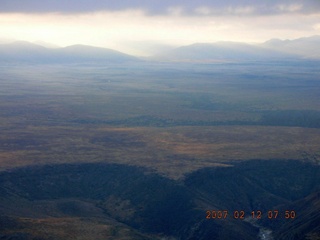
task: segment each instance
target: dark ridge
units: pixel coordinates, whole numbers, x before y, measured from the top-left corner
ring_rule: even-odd
[[[274,219],[271,221],[266,219],[263,221],[264,225],[272,229],[274,232],[275,239],[286,239],[284,240],[294,239],[292,240],[305,239],[306,235],[308,237],[306,239],[319,239],[320,235],[320,214],[319,216],[320,208],[320,191],[317,191],[300,200],[298,200],[289,205],[281,205],[276,208],[281,212],[289,211],[288,212],[289,219],[281,218]],[[295,218],[291,218],[294,210],[297,216]]]
[[[191,218],[194,214],[194,205],[190,193],[181,185],[171,180],[152,173],[147,173],[140,168],[113,164],[85,164],[73,165],[64,164],[41,167],[28,167],[0,174],[0,189],[2,196],[8,196],[14,195],[31,201],[44,200],[49,200],[68,198],[91,199],[99,202],[98,206],[104,210],[107,214],[134,227],[147,232],[164,233],[171,235],[176,234],[189,223]],[[122,205],[127,204],[121,213],[117,212],[113,212],[114,205]],[[133,213],[123,217],[125,211],[129,211]],[[72,212],[72,209],[67,209],[66,205],[62,207],[66,211]]]
[[[7,234],[4,235],[0,234],[0,239],[3,240],[32,240],[30,239],[37,240],[43,240],[39,238],[31,238],[30,234],[25,233],[21,233],[17,232],[19,233]]]
[[[106,121],[97,119],[77,119],[72,121],[72,123],[83,124],[106,124],[118,126],[136,127],[139,126],[165,127],[182,126],[228,126],[232,125],[249,126],[278,126],[299,127],[316,128],[320,128],[320,111],[302,110],[279,110],[277,111],[254,111],[256,112],[249,111],[247,112],[257,113],[261,115],[260,120],[250,121],[251,120],[245,121],[202,121],[182,120],[178,120],[163,118],[156,117],[147,115],[143,115],[124,119]],[[209,108],[223,108],[223,106],[219,106],[211,105],[208,102],[207,105],[196,106],[196,109],[200,109],[213,110]]]
[[[320,112],[318,111],[304,110],[305,111],[299,110],[301,111],[295,110],[283,110],[281,111],[265,111],[262,116],[261,123],[266,125],[273,126],[294,126],[303,127],[316,128],[320,128]]]
[[[222,168],[206,168],[192,173],[186,177],[185,183],[187,187],[202,194],[206,199],[210,199],[222,208],[241,209],[248,211],[259,209],[264,210],[272,209],[273,207],[282,203],[289,203],[296,200],[304,198],[312,192],[319,190],[320,186],[320,167],[317,165],[290,160],[270,160],[266,161],[260,160],[250,160],[252,161],[242,162],[234,165],[234,167]]]
[[[250,216],[250,212],[254,210],[260,210],[264,212],[276,208],[283,209],[290,207],[296,210],[297,214],[305,214],[305,218],[315,215],[315,209],[311,206],[314,202],[310,196],[320,190],[320,167],[314,164],[291,160],[252,160],[239,163],[234,163],[232,167],[205,168],[187,175],[183,181],[174,181],[151,172],[146,168],[113,164],[92,163],[84,164],[70,164],[30,167],[22,168],[0,173],[0,204],[6,204],[6,208],[0,208],[1,222],[5,221],[7,215],[13,215],[23,217],[24,207],[28,206],[32,208],[33,214],[42,214],[37,206],[41,206],[45,203],[55,204],[57,214],[85,217],[85,213],[91,208],[103,213],[105,217],[112,218],[142,232],[167,236],[173,236],[179,239],[257,239],[258,228],[245,221],[233,218],[233,212],[242,210],[246,212],[246,217]],[[229,214],[228,218],[220,220],[214,219],[206,219],[206,210],[228,210]],[[277,235],[286,234],[292,226],[288,221],[279,228],[275,228],[267,223],[260,221],[263,225],[274,229]],[[296,232],[297,236],[312,234],[316,229],[312,222],[307,222],[305,227]],[[0,230],[0,234],[9,229],[16,229],[15,221],[8,221]],[[1,203],[6,199],[13,199],[10,202]],[[31,206],[19,204],[29,202]],[[15,231],[24,232],[20,228]]]

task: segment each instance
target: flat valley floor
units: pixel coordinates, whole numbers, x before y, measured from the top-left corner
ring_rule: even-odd
[[[320,235],[319,223],[320,157],[320,70],[317,62],[284,62],[275,64],[265,63],[226,63],[206,64],[141,62],[124,64],[88,65],[2,64],[0,68],[0,239],[14,239],[213,239],[259,239],[265,229],[272,232],[270,239],[317,239]],[[208,211],[228,211],[228,217],[221,219],[206,218]],[[264,212],[263,219],[250,219],[252,211]],[[281,211],[282,216],[268,218],[268,211]],[[235,211],[247,213],[243,219],[236,219]],[[296,216],[287,218],[287,212],[295,211]]]

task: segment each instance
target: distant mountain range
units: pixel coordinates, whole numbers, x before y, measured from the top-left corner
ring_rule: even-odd
[[[320,59],[320,36],[313,36],[311,37],[301,38],[293,40],[286,40],[272,39],[262,44],[260,45],[265,48],[280,51],[284,53],[287,53],[296,54],[305,58],[307,58]]]
[[[250,44],[235,42],[199,43],[180,47],[166,51],[148,58],[146,60],[187,62],[231,62],[254,61],[282,61],[312,59],[320,59],[320,36],[312,36],[314,37],[301,38],[293,40],[288,40],[272,39],[261,44]],[[8,44],[0,44],[0,62],[19,62],[42,63],[79,63],[88,62],[92,63],[101,62],[118,62],[139,61],[142,59],[110,49],[83,45],[74,45],[62,48],[48,48],[32,43],[20,41]]]
[[[181,61],[192,62],[194,61],[199,62],[220,62],[258,60],[273,60],[299,58],[300,56],[293,54],[284,53],[279,51],[266,48],[254,45],[244,44],[246,43],[226,42],[212,43],[214,44],[206,43],[198,43],[186,46],[180,47],[163,54],[157,56],[154,58],[161,60]]]
[[[250,44],[235,42],[200,43],[180,47],[166,52],[153,57],[154,59],[161,60],[196,62],[211,62],[248,61],[265,60],[269,61],[280,60],[291,60],[314,59],[320,59],[320,35],[307,38],[302,38],[294,40],[285,40],[273,39],[261,44]]]
[[[0,45],[0,62],[11,62],[48,63],[84,63],[88,62],[92,63],[105,62],[117,62],[138,61],[139,59],[135,57],[113,50],[109,49],[83,45],[74,45],[62,48],[47,48],[39,45],[26,42],[19,42],[21,41],[13,43]]]

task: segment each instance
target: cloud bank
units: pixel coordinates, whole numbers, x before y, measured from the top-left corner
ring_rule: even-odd
[[[272,38],[291,39],[316,35],[320,35],[320,0],[314,0],[299,1],[295,0],[267,0],[263,1],[249,0],[196,0],[124,0],[118,1],[108,0],[0,0],[0,39],[9,39],[31,41],[42,41],[52,43],[61,46],[66,46],[74,44],[83,44],[111,48],[132,54],[143,55],[148,55],[147,48],[152,52],[157,49],[150,49],[150,46],[165,48],[169,46],[178,46],[201,42],[231,41],[242,42],[262,42]]]
[[[268,0],[264,1],[248,0],[227,0],[223,1],[217,0],[160,0],[123,0],[119,1],[109,0],[54,0],[0,0],[0,12],[38,13],[58,12],[61,13],[79,13],[101,11],[118,11],[130,9],[140,9],[151,15],[157,15],[170,14],[174,11],[180,14],[187,15],[220,15],[233,14],[270,15],[286,13],[315,14],[320,12],[320,0],[314,0],[301,1],[295,0]]]

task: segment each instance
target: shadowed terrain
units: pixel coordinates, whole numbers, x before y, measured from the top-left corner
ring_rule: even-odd
[[[257,220],[267,227],[275,221],[283,221],[282,228],[274,227],[278,235],[287,233],[287,226],[296,219],[285,219],[284,214],[288,208],[293,209],[300,215],[297,219],[310,217],[314,213],[297,207],[299,202],[304,201],[304,208],[310,209],[313,201],[309,194],[320,190],[320,170],[319,166],[297,161],[287,161],[277,160],[261,161],[253,160],[225,167],[207,168],[190,174],[182,181],[173,181],[150,172],[146,169],[119,165],[91,164],[54,165],[41,167],[29,167],[0,174],[1,209],[2,232],[9,236],[13,232],[17,232],[26,239],[31,236],[41,235],[41,239],[54,239],[76,237],[84,234],[83,239],[110,237],[130,236],[130,239],[154,239],[163,236],[170,236],[175,239],[212,239],[212,237],[220,239],[255,239],[259,229],[243,220],[251,217],[250,212],[259,210],[263,212],[262,219]],[[224,210],[228,208],[228,216],[222,219],[206,219],[208,210]],[[308,234],[318,229],[316,225],[306,222],[302,234]],[[277,219],[267,219],[267,212],[278,208],[280,213]],[[233,211],[242,211],[246,213],[243,219],[236,219]],[[42,228],[48,229],[52,237],[43,236]],[[319,216],[315,215],[313,221],[319,221]]]

